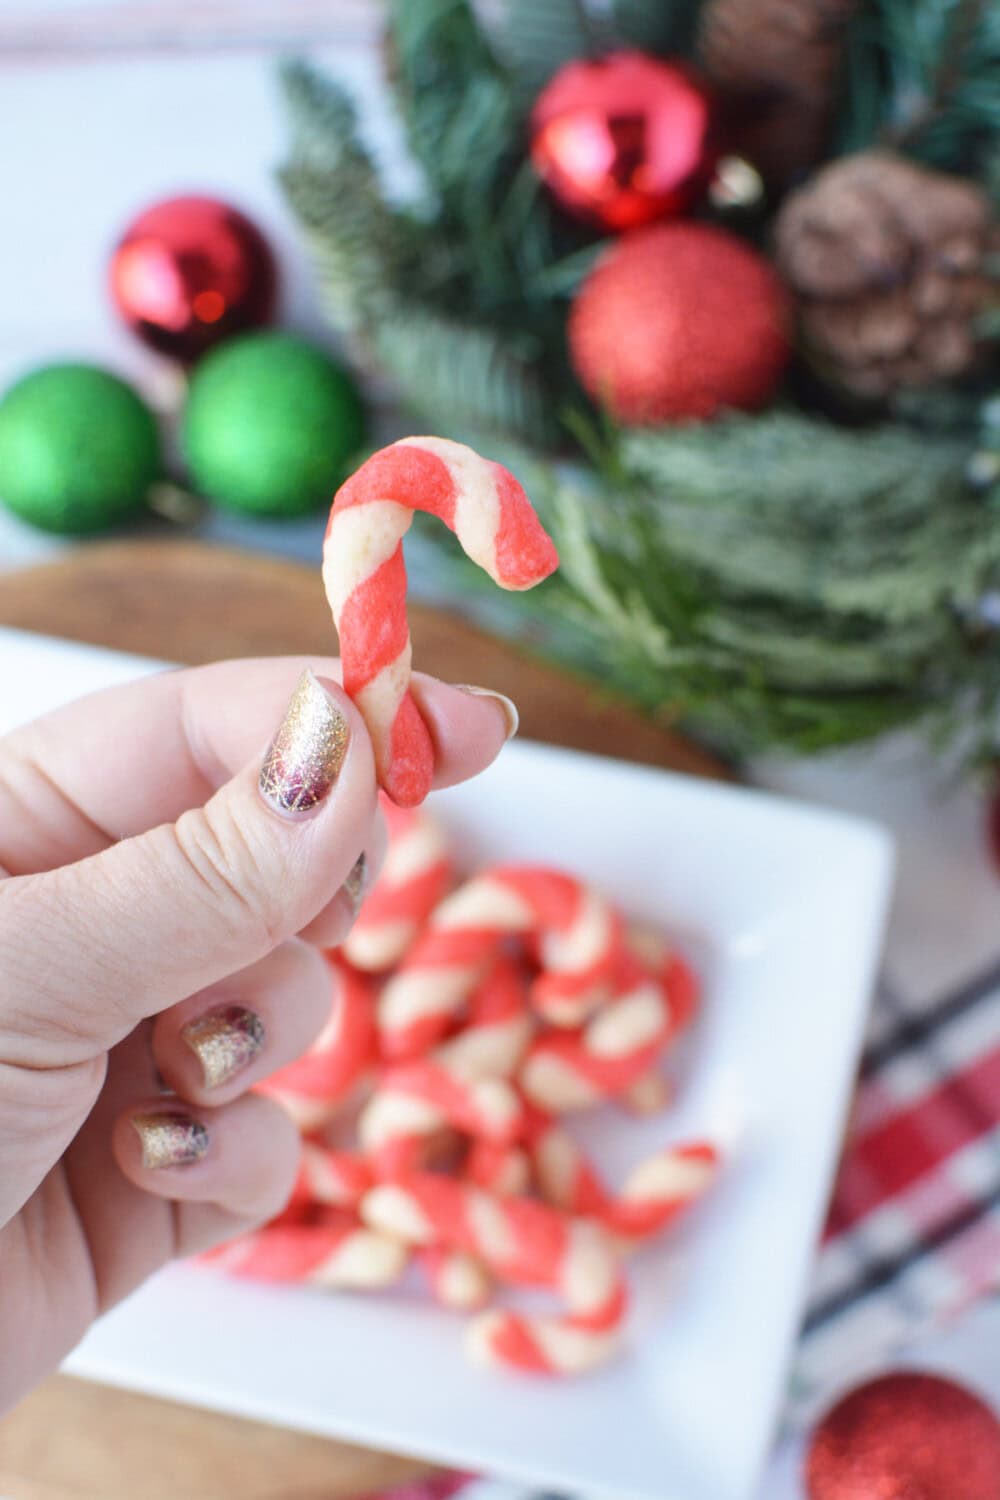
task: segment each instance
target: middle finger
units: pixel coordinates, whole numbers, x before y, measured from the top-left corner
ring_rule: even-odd
[[[153,1051],[156,1065],[169,1088],[193,1104],[219,1105],[235,1098],[304,1052],[330,1018],[335,982],[334,974],[320,952],[303,942],[294,939],[279,946],[264,959],[159,1014],[153,1026]]]

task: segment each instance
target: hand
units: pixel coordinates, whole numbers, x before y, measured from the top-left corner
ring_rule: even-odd
[[[382,846],[371,745],[359,715],[336,684],[337,662],[319,661],[305,678],[301,660],[234,662],[162,675],[82,700],[0,741],[0,1349],[0,1410],[56,1365],[94,1318],[171,1257],[197,1252],[280,1210],[291,1188],[299,1155],[296,1131],[279,1107],[247,1090],[303,1051],[329,1017],[330,976],[318,948],[342,941],[354,916],[358,856],[377,866]],[[468,778],[494,759],[509,731],[503,702],[417,677],[413,684],[434,742],[438,786]]]

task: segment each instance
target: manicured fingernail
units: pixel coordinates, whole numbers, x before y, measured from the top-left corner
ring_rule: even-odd
[[[347,751],[349,732],[347,717],[309,669],[303,672],[281,724],[265,756],[259,779],[260,790],[271,803],[283,812],[299,813],[311,810],[327,796],[337,780]]]
[[[502,710],[507,724],[506,740],[510,740],[517,732],[519,725],[519,712],[514,702],[506,696],[492,690],[473,685],[461,684],[455,684],[459,691],[475,696],[494,700]]]
[[[202,1123],[185,1113],[172,1111],[136,1115],[132,1117],[131,1122],[141,1141],[143,1168],[154,1169],[191,1164],[204,1156],[209,1148],[208,1132]]]
[[[366,893],[368,876],[366,855],[363,851],[356,861],[344,882],[342,888],[348,897],[356,917],[359,911]]]
[[[262,1050],[265,1039],[264,1023],[256,1013],[238,1006],[227,1006],[208,1012],[184,1026],[179,1034],[200,1061],[205,1089],[213,1089],[225,1083],[248,1066]]]

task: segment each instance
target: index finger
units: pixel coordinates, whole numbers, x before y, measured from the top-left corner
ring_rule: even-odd
[[[162,673],[80,699],[0,739],[0,863],[12,874],[34,874],[100,851],[119,839],[140,834],[201,804],[255,755],[262,754],[303,669],[309,667],[321,678],[341,679],[337,658],[278,657],[228,661],[198,668]],[[477,774],[494,759],[508,736],[510,724],[500,700],[476,695],[431,678],[415,676],[414,685],[435,748],[435,786],[449,785]]]

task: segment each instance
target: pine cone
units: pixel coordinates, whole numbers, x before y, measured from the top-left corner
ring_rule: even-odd
[[[824,155],[832,122],[834,85],[838,74],[845,31],[859,0],[707,0],[702,11],[699,35],[700,62],[718,92],[734,149],[753,162],[770,188],[780,190],[799,177]]]
[[[805,353],[828,379],[860,397],[882,398],[901,388],[919,386],[960,375],[974,366],[979,352],[976,322],[993,290],[987,258],[1000,243],[986,195],[973,183],[924,168],[887,151],[872,150],[846,157],[825,168],[787,199],[775,221],[776,260],[796,299],[800,334]]]

